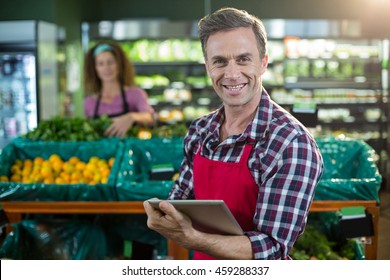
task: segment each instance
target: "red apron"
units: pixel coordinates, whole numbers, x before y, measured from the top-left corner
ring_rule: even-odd
[[[226,204],[244,231],[249,231],[254,230],[253,219],[255,213],[258,194],[258,187],[251,174],[247,165],[248,159],[254,143],[249,143],[245,145],[243,153],[238,163],[224,162],[210,160],[200,155],[201,146],[194,159],[194,190],[196,199],[207,199],[224,200]],[[194,251],[194,259],[201,260],[210,260],[215,258],[200,252]]]

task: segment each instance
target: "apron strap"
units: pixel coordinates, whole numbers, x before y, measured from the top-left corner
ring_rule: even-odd
[[[123,113],[124,114],[129,112],[128,105],[126,98],[125,92],[123,87],[121,90],[122,101]]]
[[[122,115],[129,112],[128,106],[125,93],[124,88],[121,88],[122,106],[122,113],[111,115],[109,115],[109,117],[113,117]],[[99,117],[98,112],[98,111],[100,104],[102,95],[101,92],[98,95],[96,105],[95,103],[95,107],[93,117],[95,119]]]
[[[100,105],[101,97],[102,95],[100,91],[97,97],[97,100],[95,105],[93,117],[95,119],[99,117],[98,113],[98,109]]]
[[[255,143],[255,141],[253,139],[249,138],[248,139],[245,145],[244,150],[239,162],[242,163],[247,163],[249,158],[249,156]]]

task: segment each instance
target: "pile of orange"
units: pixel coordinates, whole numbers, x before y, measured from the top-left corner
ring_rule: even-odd
[[[65,161],[57,154],[53,154],[47,159],[37,157],[33,159],[19,160],[15,161],[10,170],[10,177],[2,176],[1,180],[6,181],[26,183],[64,184],[84,184],[82,183],[93,185],[101,183],[106,184],[114,162],[114,157],[107,160],[93,156],[86,162],[81,161],[78,157],[74,156]]]

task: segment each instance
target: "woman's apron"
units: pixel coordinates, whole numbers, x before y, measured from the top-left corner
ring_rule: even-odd
[[[253,147],[253,142],[245,144],[243,153],[238,163],[215,161],[206,158],[200,155],[202,145],[194,158],[194,190],[196,199],[223,200],[226,204],[244,231],[248,231],[255,230],[253,219],[255,213],[258,195],[258,187],[249,170],[247,164],[250,153]],[[197,251],[194,251],[194,259],[201,260],[210,260],[215,258]]]
[[[122,107],[123,109],[121,113],[107,115],[111,118],[116,117],[117,117],[125,114],[129,112],[128,107],[128,106],[125,95],[124,89],[122,87],[121,91],[122,103]],[[98,111],[100,105],[101,99],[101,94],[99,94],[98,97],[95,107],[94,112],[93,118],[95,119],[99,118]]]

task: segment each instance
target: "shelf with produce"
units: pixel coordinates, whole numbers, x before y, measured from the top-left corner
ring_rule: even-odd
[[[317,110],[318,120],[322,123],[327,124],[345,124],[349,127],[353,126],[358,127],[365,124],[370,125],[374,125],[378,127],[380,125],[387,125],[388,121],[388,116],[382,113],[383,108],[383,104],[363,103],[353,103],[351,104],[316,104]],[[280,104],[285,108],[292,112],[293,104]]]
[[[318,89],[337,88],[364,89],[382,89],[381,78],[381,65],[379,61],[373,62],[360,62],[359,66],[354,65],[353,62],[341,62],[349,66],[340,67],[341,61],[337,61],[315,60],[311,63],[309,58],[296,60],[292,60],[287,58],[284,67],[284,79],[286,88]],[[333,64],[335,66],[328,66]],[[315,64],[321,64],[321,66]]]
[[[146,90],[149,98],[149,102],[155,109],[157,113],[159,121],[171,123],[173,122],[188,121],[207,113],[219,106],[212,90],[211,83],[205,72],[204,64],[200,64],[195,62],[154,62],[150,63],[136,63],[137,78],[136,81],[138,85]]]
[[[353,37],[345,38],[316,38],[318,39],[311,38],[285,37],[284,42],[286,53],[286,57],[294,59],[304,58],[317,59],[358,59],[362,60],[377,59],[380,55],[382,40],[376,39],[352,38]]]
[[[314,104],[317,111],[318,120],[316,128],[313,133],[317,136],[323,136],[332,135],[336,137],[342,137],[363,140],[374,148],[378,156],[377,163],[383,177],[387,174],[387,157],[386,147],[389,115],[388,110],[388,91],[384,84],[388,78],[382,62],[387,57],[382,52],[386,47],[383,41],[379,40],[349,39],[304,39],[294,37],[285,39],[285,54],[283,76],[285,85],[281,88],[276,88],[271,91],[271,95],[277,103],[290,110],[299,104]]]
[[[382,65],[382,57],[381,50],[384,44],[379,40],[359,40],[355,39],[343,40],[335,40],[327,39],[317,40],[311,39],[289,38],[285,40],[286,52],[286,56],[284,60],[284,70],[283,74],[287,88],[315,89],[334,88],[369,89],[382,89],[381,79]]]
[[[210,105],[201,105],[196,102],[187,102],[179,104],[169,103],[165,102],[154,105],[156,110],[159,121],[169,123],[175,123],[184,121],[186,122],[190,122],[194,119],[209,113],[219,107],[217,104],[213,105],[209,104]]]
[[[350,88],[359,89],[381,89],[381,80],[373,81],[369,81],[359,82],[352,80],[346,80],[342,81],[338,80],[329,80],[309,79],[295,79],[293,82],[291,78],[284,84],[285,88],[290,89],[321,89],[338,88],[342,88],[346,89]]]
[[[369,122],[362,120],[345,121],[335,119],[337,120],[320,120],[319,119],[318,124],[322,126],[334,127],[336,129],[342,127],[340,128],[345,128],[347,129],[359,127],[361,131],[367,129],[367,127],[376,128],[380,125],[386,125],[388,121]]]

